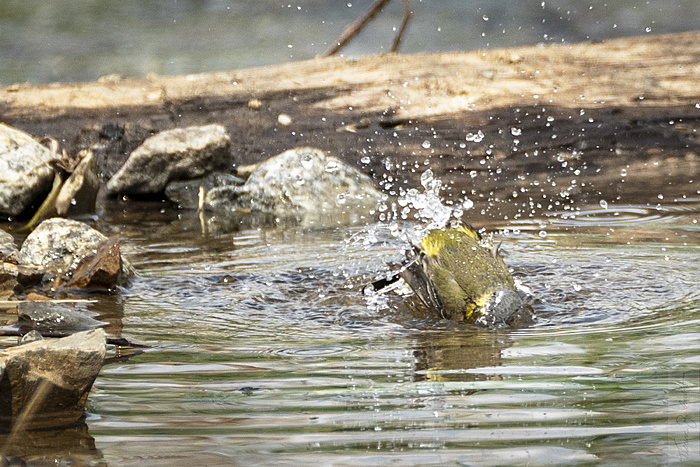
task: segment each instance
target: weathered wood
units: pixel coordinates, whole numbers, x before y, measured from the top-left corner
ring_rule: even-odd
[[[625,38],[598,43],[539,46],[457,53],[368,56],[357,59],[330,57],[274,66],[186,76],[151,76],[142,80],[108,77],[92,83],[32,85],[18,85],[0,90],[0,120],[37,136],[49,135],[73,152],[93,144],[103,176],[110,176],[141,141],[154,132],[171,127],[218,122],[230,129],[238,163],[247,165],[299,145],[314,145],[354,163],[394,189],[417,186],[420,175],[428,166],[449,185],[445,197],[459,199],[465,192],[492,216],[513,218],[558,209],[576,202],[657,203],[659,193],[670,199],[699,199],[700,135],[700,31],[679,34]],[[278,123],[278,116],[284,113],[293,119],[289,126]],[[262,106],[248,104],[256,98]]]

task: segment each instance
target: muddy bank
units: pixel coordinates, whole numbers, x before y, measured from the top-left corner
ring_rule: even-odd
[[[330,58],[219,73],[126,80],[111,76],[94,83],[16,86],[0,90],[0,120],[37,136],[53,136],[71,153],[91,146],[103,181],[112,176],[135,148],[149,136],[168,128],[220,123],[230,132],[234,164],[241,165],[259,162],[292,147],[315,146],[341,158],[374,177],[387,193],[419,185],[419,176],[427,166],[446,183],[445,198],[458,200],[467,195],[476,203],[474,214],[500,218],[522,217],[566,209],[579,203],[659,203],[659,196],[680,201],[698,198],[696,185],[700,161],[700,86],[700,32],[636,37],[596,43],[491,50],[482,52],[371,56],[356,60]]]

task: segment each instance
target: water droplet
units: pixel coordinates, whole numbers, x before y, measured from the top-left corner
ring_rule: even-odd
[[[543,230],[539,232],[539,236],[543,238],[547,237],[547,232],[544,230]]]
[[[510,130],[511,134],[514,136],[518,136],[522,135],[522,129],[517,128],[513,127]]]
[[[604,209],[608,209],[608,205],[607,201],[603,200],[601,200],[599,204]]]
[[[488,21],[489,19],[490,18],[486,15],[483,15],[482,18],[484,21]]]
[[[422,144],[422,147],[425,149],[429,149],[431,146],[431,144],[429,140],[424,140]]]
[[[622,169],[620,173],[621,177],[626,177],[627,174],[627,170],[626,169]]]
[[[462,206],[464,210],[468,210],[472,208],[474,206],[474,202],[468,198],[463,201]]]
[[[483,140],[485,135],[484,134],[480,129],[476,134],[470,133],[469,132],[466,136],[466,140],[468,141],[477,142],[477,143],[482,141]]]
[[[664,198],[663,194],[658,194],[658,196],[657,196],[659,200],[663,200]]]
[[[428,188],[428,185],[430,185],[434,178],[434,177],[433,173],[431,169],[427,170],[421,174],[421,183],[424,188]]]
[[[371,162],[371,158],[369,156],[365,156],[360,159],[360,161],[364,164],[369,164]]]
[[[291,124],[292,122],[292,118],[288,115],[283,113],[278,115],[278,122],[280,125],[287,126]]]

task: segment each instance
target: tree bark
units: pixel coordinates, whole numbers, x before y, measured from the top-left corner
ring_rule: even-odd
[[[428,167],[445,182],[444,197],[457,201],[466,195],[481,206],[486,217],[511,218],[533,216],[544,211],[562,210],[581,202],[658,204],[660,195],[681,202],[698,199],[700,155],[700,32],[634,37],[599,42],[510,48],[459,53],[393,54],[356,58],[330,57],[266,67],[184,76],[150,76],[144,80],[104,77],[96,82],[0,87],[0,119],[37,137],[52,136],[72,153],[92,145],[103,177],[111,176],[135,147],[151,134],[170,127],[222,123],[229,129],[238,165],[257,162],[294,146],[316,146],[352,163],[377,178],[387,192],[419,186],[420,174]],[[291,124],[283,125],[279,114],[291,116]]]

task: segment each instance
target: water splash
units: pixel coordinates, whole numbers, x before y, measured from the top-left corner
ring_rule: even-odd
[[[460,203],[455,208],[445,205],[441,199],[442,181],[435,177],[432,169],[427,169],[421,176],[422,191],[414,188],[408,190],[396,201],[401,208],[400,215],[401,219],[407,220],[412,212],[414,213],[412,217],[419,220],[421,225],[416,226],[417,233],[423,233],[428,230],[443,228],[452,220],[458,221],[463,215],[464,211],[473,207],[473,201],[466,199]]]

